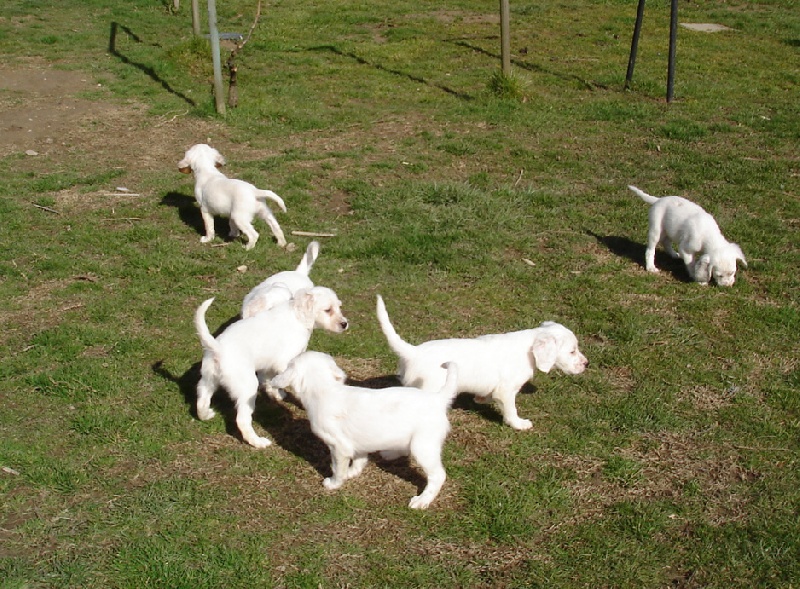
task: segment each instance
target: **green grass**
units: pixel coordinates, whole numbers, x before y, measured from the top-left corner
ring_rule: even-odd
[[[712,35],[679,29],[675,101],[665,104],[669,2],[648,3],[632,88],[622,90],[636,6],[626,1],[512,4],[512,78],[500,75],[498,7],[465,0],[448,4],[333,2],[264,5],[260,24],[239,56],[239,108],[214,114],[208,41],[192,38],[189,5],[156,0],[65,2],[7,0],[0,18],[0,218],[0,318],[0,588],[281,587],[794,587],[800,583],[798,333],[800,74],[797,59],[800,21],[795,0],[681,3],[680,22],[717,22],[736,30]],[[301,408],[260,398],[254,422],[275,443],[261,452],[240,443],[225,394],[215,397],[221,416],[200,423],[191,411],[201,352],[191,320],[198,303],[216,296],[207,318],[212,331],[236,317],[244,294],[267,275],[295,266],[309,238],[292,236],[295,252],[280,251],[262,223],[258,247],[246,252],[240,242],[204,244],[191,181],[174,167],[188,145],[208,141],[226,155],[228,173],[281,193],[289,211],[277,215],[284,230],[328,231],[312,278],[337,290],[352,326],[343,336],[315,332],[310,347],[331,353],[355,380],[387,379],[396,363],[374,319],[375,294],[382,294],[398,331],[411,342],[528,328],[550,318],[573,328],[591,365],[583,375],[541,374],[516,398],[520,414],[535,424],[528,433],[508,429],[495,409],[461,396],[451,412],[452,430],[443,452],[449,479],[431,509],[420,514],[405,507],[422,479],[414,465],[375,463],[335,493],[325,492],[328,451],[311,433]],[[688,283],[683,268],[658,255],[659,275],[643,271],[647,207],[625,188],[631,183],[655,194],[686,194],[714,214],[727,237],[741,245],[749,261],[730,290]],[[255,5],[238,0],[218,4],[220,30],[248,33]]]

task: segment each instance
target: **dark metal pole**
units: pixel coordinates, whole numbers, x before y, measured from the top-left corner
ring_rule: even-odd
[[[636,21],[631,44],[631,48],[627,72],[626,76],[625,89],[628,89],[632,80],[638,48],[638,43],[642,25],[645,2],[645,0],[639,0],[638,4]]]
[[[675,66],[675,59],[677,39],[678,13],[678,0],[672,0],[671,5],[670,39],[669,54],[667,88],[667,94],[666,98],[667,102],[671,102],[673,97]]]

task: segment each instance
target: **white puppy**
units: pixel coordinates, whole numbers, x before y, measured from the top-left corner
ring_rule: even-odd
[[[272,191],[259,189],[247,182],[228,178],[217,169],[225,164],[225,159],[217,150],[205,144],[196,144],[189,149],[178,164],[179,170],[184,173],[193,173],[195,180],[195,196],[201,211],[206,233],[200,240],[205,244],[215,238],[214,216],[228,217],[230,225],[230,237],[237,237],[242,231],[247,238],[246,250],[253,249],[259,236],[252,224],[253,218],[257,216],[268,224],[276,238],[279,246],[286,247],[286,239],[275,217],[265,203],[265,199],[270,198],[285,212],[286,208],[282,199]]]
[[[198,307],[195,316],[195,326],[204,350],[200,380],[197,387],[197,415],[202,420],[212,419],[214,412],[209,406],[212,396],[218,387],[225,387],[236,406],[236,422],[244,440],[258,449],[270,445],[270,440],[255,433],[251,422],[260,383],[264,384],[268,394],[275,399],[283,398],[282,392],[271,387],[268,379],[284,370],[292,358],[306,350],[313,328],[321,328],[339,334],[347,329],[349,321],[342,315],[340,302],[333,290],[322,287],[299,290],[292,299],[250,318],[241,320],[231,325],[217,338],[213,337],[205,323],[205,314],[214,299],[207,300]]]
[[[295,270],[279,272],[267,278],[249,292],[244,299],[241,313],[243,318],[248,318],[281,302],[288,300],[286,296],[287,290],[290,298],[297,291],[304,288],[312,288],[314,284],[309,277],[309,273],[319,253],[319,242],[313,241],[308,246],[306,252]]]
[[[390,322],[382,297],[377,295],[377,317],[390,346],[399,358],[398,375],[403,385],[419,387],[427,391],[440,389],[446,376],[441,364],[451,361],[459,365],[458,391],[476,395],[479,402],[495,401],[499,404],[505,423],[518,430],[530,429],[531,421],[519,418],[515,404],[515,398],[520,388],[533,377],[537,369],[546,373],[555,367],[568,374],[579,374],[587,368],[588,361],[578,348],[577,338],[569,329],[557,323],[544,321],[538,328],[503,334],[484,335],[473,339],[448,339],[431,341],[415,346],[402,340]]]
[[[446,368],[446,379],[440,390],[429,392],[409,387],[392,387],[379,390],[344,385],[346,375],[327,354],[308,351],[291,360],[288,369],[272,380],[273,387],[285,389],[293,393],[301,402],[307,413],[312,431],[330,448],[332,464],[332,476],[322,481],[326,489],[337,489],[347,480],[360,474],[366,465],[369,453],[380,452],[388,460],[410,454],[425,473],[428,481],[422,493],[410,499],[409,508],[426,509],[438,494],[446,478],[446,473],[441,461],[441,451],[449,429],[447,412],[457,393],[456,383],[457,373],[455,364],[449,363]]]
[[[655,250],[658,242],[671,257],[682,259],[691,278],[704,286],[713,278],[719,286],[730,286],[734,284],[738,259],[747,267],[744,255],[739,245],[727,241],[723,236],[714,218],[700,206],[684,198],[677,196],[654,197],[629,184],[629,188],[651,206],[649,212],[649,226],[647,248],[645,254],[646,269],[650,272],[658,272],[655,263]],[[677,253],[673,248],[673,242],[679,247]]]

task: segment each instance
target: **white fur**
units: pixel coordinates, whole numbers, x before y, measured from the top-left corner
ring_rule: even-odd
[[[243,318],[247,318],[287,300],[285,292],[289,292],[289,299],[297,291],[304,288],[312,288],[314,284],[309,277],[309,273],[319,253],[319,243],[315,241],[308,245],[306,252],[295,270],[279,272],[269,277],[251,290],[244,298],[241,314]]]
[[[447,476],[441,461],[441,451],[449,429],[447,412],[457,393],[456,385],[457,371],[455,364],[451,363],[441,369],[446,373],[446,380],[434,393],[408,387],[392,387],[379,390],[344,385],[346,375],[327,354],[308,351],[291,360],[288,369],[272,380],[272,386],[293,392],[305,408],[313,432],[329,446],[332,462],[332,476],[323,481],[326,489],[337,489],[347,480],[360,474],[366,465],[369,453],[378,452],[390,459],[410,454],[425,473],[428,482],[421,494],[412,498],[408,506],[415,509],[426,509],[438,494]]]
[[[459,366],[458,391],[475,394],[480,402],[494,401],[499,405],[505,423],[518,430],[530,429],[531,421],[519,418],[515,404],[515,398],[520,388],[533,377],[537,369],[546,373],[555,367],[568,374],[578,374],[584,371],[588,364],[586,357],[579,351],[577,339],[571,331],[558,323],[544,322],[538,328],[503,334],[484,335],[473,339],[448,339],[431,341],[415,346],[402,340],[390,322],[382,297],[377,295],[377,317],[390,346],[399,357],[398,374],[403,385],[418,387],[428,391],[440,389],[446,376],[441,364],[451,361]]]
[[[237,237],[241,231],[247,238],[246,250],[253,249],[259,236],[252,224],[253,218],[257,216],[266,222],[275,236],[279,246],[286,247],[286,241],[283,233],[271,210],[266,206],[265,199],[271,199],[285,212],[286,208],[282,199],[272,191],[259,189],[247,182],[228,178],[216,168],[225,164],[225,159],[217,150],[205,144],[196,144],[189,149],[178,164],[179,170],[184,173],[193,173],[195,180],[195,196],[201,211],[206,233],[201,239],[204,244],[211,241],[215,238],[214,216],[229,217],[231,237]]]
[[[655,263],[655,250],[659,242],[670,257],[682,259],[691,278],[700,284],[707,285],[712,277],[720,287],[734,285],[738,259],[747,267],[744,255],[739,245],[727,241],[723,236],[714,218],[700,206],[684,198],[677,196],[654,197],[629,184],[629,189],[650,205],[648,240],[645,256],[646,269],[650,272],[658,272]],[[673,248],[673,242],[678,248],[677,253]]]
[[[214,299],[208,299],[198,307],[195,316],[195,326],[204,350],[200,380],[197,387],[197,415],[203,421],[215,416],[209,402],[217,388],[225,387],[236,406],[236,422],[244,440],[258,449],[270,445],[270,440],[255,433],[252,424],[252,416],[260,383],[265,385],[267,393],[275,399],[281,399],[283,394],[269,385],[269,378],[283,371],[295,356],[305,351],[313,329],[320,328],[339,334],[348,328],[348,323],[341,311],[341,304],[333,290],[322,287],[299,290],[292,299],[250,318],[240,320],[230,326],[217,338],[213,337],[205,323],[205,314]]]

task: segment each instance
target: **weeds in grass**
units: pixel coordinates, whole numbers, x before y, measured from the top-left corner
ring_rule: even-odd
[[[455,5],[312,3],[272,4],[240,57],[239,106],[221,120],[213,114],[208,40],[192,37],[188,3],[92,0],[83,3],[6,1],[0,23],[0,176],[2,335],[0,342],[0,587],[316,587],[321,586],[512,587],[789,587],[800,579],[798,508],[798,277],[797,64],[793,60],[800,23],[790,0],[719,5],[696,1],[681,7],[681,20],[722,23],[736,30],[712,35],[680,30],[675,101],[663,102],[669,11],[649,5],[632,90],[622,91],[634,15],[627,1],[512,6],[513,76],[501,75],[495,10],[471,1]],[[395,361],[374,319],[375,294],[383,295],[397,329],[409,342],[509,331],[556,319],[574,330],[591,365],[580,377],[540,373],[518,396],[519,413],[535,423],[528,433],[510,430],[495,409],[462,395],[451,412],[452,431],[443,451],[449,478],[430,512],[412,513],[405,504],[421,483],[415,464],[377,461],[335,494],[322,489],[330,459],[296,404],[259,399],[254,421],[276,444],[258,453],[238,441],[229,400],[217,394],[218,419],[200,423],[192,413],[201,352],[190,318],[199,302],[214,295],[214,327],[235,320],[244,294],[267,275],[294,267],[309,238],[294,235],[295,252],[278,249],[262,224],[258,247],[247,252],[237,240],[200,244],[202,225],[189,179],[174,168],[188,145],[208,141],[227,157],[226,173],[274,189],[288,203],[279,220],[286,231],[327,232],[312,279],[337,291],[352,325],[348,335],[314,334],[310,347],[332,353],[354,381],[373,386],[392,384]],[[624,188],[631,182],[654,194],[684,194],[714,213],[727,238],[741,244],[749,262],[731,289],[691,284],[682,265],[659,253],[657,276],[643,271],[647,209]],[[245,31],[253,8],[238,0],[218,5],[221,30]]]

